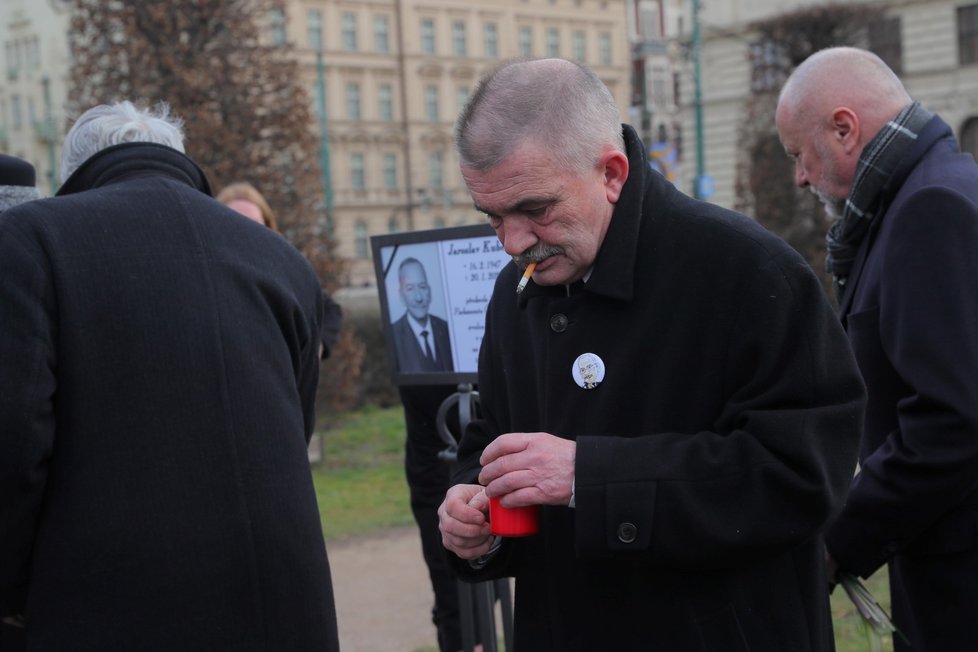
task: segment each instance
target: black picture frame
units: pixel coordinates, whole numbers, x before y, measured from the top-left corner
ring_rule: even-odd
[[[379,235],[370,237],[391,378],[394,385],[477,383],[478,354],[485,326],[485,313],[497,276],[511,260],[489,224],[473,225]],[[451,370],[430,371],[414,366],[413,348],[416,344],[417,335],[408,337],[406,329],[407,310],[400,293],[399,268],[404,261],[412,258],[421,263],[424,268],[431,291],[431,297],[428,314],[447,324],[451,355]]]

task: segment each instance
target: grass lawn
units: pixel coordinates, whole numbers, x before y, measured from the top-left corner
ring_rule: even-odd
[[[372,407],[340,416],[326,429],[320,431],[323,438],[323,461],[313,466],[313,473],[325,537],[328,541],[391,527],[413,524],[403,466],[404,428],[403,412],[400,406],[383,409]],[[873,649],[859,625],[860,618],[842,588],[838,587],[831,597],[837,652],[869,652]],[[864,583],[889,614],[888,585],[884,569]],[[892,642],[887,636],[879,652],[892,652]]]
[[[391,527],[413,524],[403,463],[405,429],[402,409],[397,406],[383,409],[371,407],[339,417],[329,429],[320,431],[323,440],[322,461],[312,467],[324,534],[327,540],[341,539],[349,536]]]

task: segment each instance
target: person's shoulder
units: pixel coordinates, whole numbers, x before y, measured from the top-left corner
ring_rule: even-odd
[[[684,231],[705,249],[732,255],[760,255],[765,256],[780,255],[793,250],[781,237],[765,227],[756,220],[739,212],[710,203],[696,200],[691,200],[674,213],[671,228]]]

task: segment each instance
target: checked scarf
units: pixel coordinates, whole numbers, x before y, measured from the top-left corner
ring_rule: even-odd
[[[841,303],[858,249],[880,207],[882,190],[896,168],[918,137],[921,130],[934,116],[917,102],[913,102],[905,107],[875,135],[863,150],[858,163],[854,181],[843,210],[842,217],[832,224],[827,235],[827,251],[826,270],[832,275],[836,298]]]

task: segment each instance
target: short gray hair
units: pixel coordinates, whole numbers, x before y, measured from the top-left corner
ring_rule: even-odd
[[[593,71],[575,62],[561,59],[536,60],[514,60],[503,64],[484,77],[456,122],[455,130],[457,151],[462,165],[482,171],[491,169],[505,160],[521,145],[531,141],[545,146],[559,168],[582,173],[593,166],[605,147],[625,151],[620,114],[610,91]]]
[[[108,105],[98,105],[84,112],[77,120],[66,135],[61,162],[61,179],[66,181],[76,169],[89,158],[104,149],[113,145],[130,142],[145,142],[161,144],[184,153],[183,121],[169,114],[169,106],[163,102],[158,104],[155,111],[138,107],[128,100]]]

